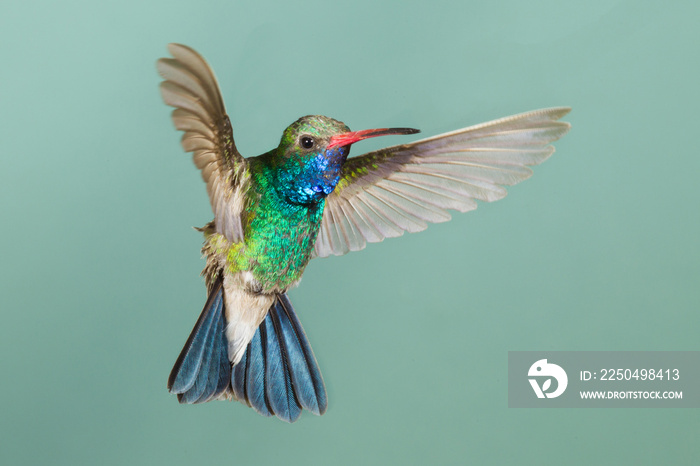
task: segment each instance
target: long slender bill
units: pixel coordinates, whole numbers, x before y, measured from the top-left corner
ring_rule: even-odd
[[[346,146],[364,139],[380,136],[391,135],[406,135],[419,133],[420,130],[409,128],[380,128],[378,129],[372,129],[343,133],[332,137],[327,147],[331,148],[339,146]]]

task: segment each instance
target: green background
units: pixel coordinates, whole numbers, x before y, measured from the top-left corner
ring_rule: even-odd
[[[698,2],[527,1],[267,2],[208,1],[4,2],[0,19],[0,193],[1,199],[0,464],[488,464],[699,464],[699,412],[691,409],[521,410],[507,408],[507,351],[512,350],[699,350],[700,236],[698,127],[700,31]],[[190,228],[212,218],[204,186],[188,155],[184,154],[158,92],[154,63],[172,40],[193,46],[211,62],[220,80],[240,151],[253,156],[276,146],[283,129],[302,114],[319,113],[341,119],[353,129],[388,126],[416,126],[427,136],[511,114],[548,106],[571,105],[572,131],[557,144],[557,153],[505,199],[439,225],[344,256],[312,261],[292,298],[322,368],[331,404],[322,419],[305,413],[294,426],[263,417],[235,402],[181,407],[166,390],[166,378],[205,300],[199,234]],[[356,144],[353,154],[407,140],[393,136]]]

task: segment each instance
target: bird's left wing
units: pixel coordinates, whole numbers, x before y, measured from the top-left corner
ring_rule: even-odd
[[[215,229],[233,243],[243,241],[243,230],[241,216],[245,201],[242,186],[248,179],[247,163],[236,148],[230,121],[226,113],[222,98],[215,75],[203,57],[189,47],[179,44],[169,44],[168,49],[174,58],[162,58],[157,61],[157,68],[164,80],[160,86],[163,99],[166,104],[175,107],[172,116],[175,127],[184,132],[181,142],[185,151],[193,153],[193,161],[201,171],[202,177],[206,183],[212,209],[215,215]]]
[[[364,248],[367,242],[374,242],[427,228],[427,223],[443,222],[450,219],[449,209],[465,212],[477,208],[476,200],[491,202],[503,198],[507,191],[500,185],[513,185],[531,176],[532,170],[527,166],[541,163],[554,152],[554,147],[549,144],[564,135],[570,128],[569,123],[556,121],[569,112],[570,108],[550,108],[519,114],[402,145],[390,147],[348,159],[343,168],[341,179],[333,193],[327,197],[322,222],[315,245],[315,256],[341,255]]]

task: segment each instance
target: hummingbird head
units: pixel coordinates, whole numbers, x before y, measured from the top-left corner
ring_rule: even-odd
[[[290,202],[298,204],[309,204],[316,203],[330,194],[335,188],[340,179],[342,167],[348,156],[351,144],[366,138],[395,134],[416,134],[418,130],[407,128],[375,129],[351,132],[345,124],[332,118],[319,115],[309,115],[301,118],[290,125],[284,132],[273,159],[273,164],[276,168],[278,180],[277,186],[280,191]]]

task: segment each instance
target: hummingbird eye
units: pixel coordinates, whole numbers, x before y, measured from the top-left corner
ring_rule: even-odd
[[[302,136],[300,139],[300,144],[303,148],[307,149],[311,149],[314,145],[314,140],[312,137],[308,136]]]

